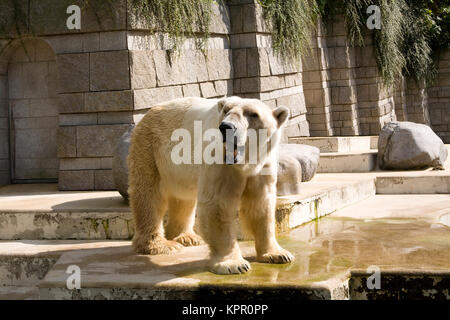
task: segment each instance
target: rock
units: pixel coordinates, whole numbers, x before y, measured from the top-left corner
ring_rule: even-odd
[[[114,153],[113,164],[113,176],[115,185],[120,194],[126,199],[128,199],[128,171],[127,158],[131,141],[131,136],[134,126],[130,126],[130,128],[120,137],[118,142]]]
[[[320,150],[316,147],[307,145],[299,144],[281,144],[279,148],[279,153],[281,154],[290,156],[294,158],[301,164],[302,170],[302,182],[310,181],[314,176],[316,172],[318,166],[320,155]]]
[[[299,192],[300,188],[300,183],[311,180],[315,175],[318,165],[320,156],[320,152],[318,148],[311,146],[299,144],[281,144],[279,148],[278,178],[277,187],[277,195],[281,196],[289,194],[295,194]]]
[[[300,163],[293,157],[289,155],[281,154],[280,153],[278,161],[278,167],[277,190],[277,195],[280,196],[294,194],[298,194],[300,190],[300,186],[302,179],[302,168]]]
[[[442,140],[427,125],[408,122],[392,122],[386,124],[380,132],[378,146],[378,164],[381,169],[400,169],[405,170],[432,167],[439,169],[443,169],[443,165],[447,158],[448,152]]]
[[[299,193],[301,183],[312,179],[316,172],[320,155],[319,149],[312,146],[297,144],[281,144],[280,147],[278,170],[277,195],[279,196]],[[128,199],[128,174],[127,157],[129,150],[131,135],[134,125],[122,135],[118,142],[113,161],[113,174],[116,187],[120,194],[126,199]]]

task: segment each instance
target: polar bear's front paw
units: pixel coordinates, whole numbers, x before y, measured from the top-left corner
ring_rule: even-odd
[[[197,246],[203,243],[201,237],[194,233],[183,233],[173,239],[175,241],[183,245],[184,246]]]
[[[179,243],[175,241],[172,241],[164,239],[165,240],[154,241],[156,242],[151,242],[147,245],[145,246],[141,246],[138,248],[136,248],[136,251],[141,254],[152,255],[167,254],[171,254],[175,253],[180,250],[183,246]]]
[[[230,259],[228,260],[223,261],[213,264],[211,267],[211,271],[217,274],[225,275],[230,274],[239,274],[248,272],[251,268],[249,262],[244,259],[232,260],[234,259]]]
[[[258,263],[259,262],[265,263],[280,264],[284,264],[293,262],[295,259],[293,255],[288,251],[283,249],[273,252],[269,252],[262,255],[257,258]]]

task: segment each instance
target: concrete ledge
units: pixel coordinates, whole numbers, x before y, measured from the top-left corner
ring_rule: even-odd
[[[320,173],[343,173],[364,172],[368,172],[372,171],[376,169],[377,159],[377,151],[368,151],[364,152],[353,152],[345,153],[341,152],[325,153],[321,153],[318,167],[317,172]]]
[[[327,153],[332,152],[349,152],[364,151],[368,151],[372,149],[377,149],[378,140],[378,136],[364,136],[346,137],[336,136],[334,137],[293,137],[289,138],[289,143],[302,144],[310,145],[319,148],[321,152]]]
[[[376,179],[376,186],[377,194],[450,194],[450,176],[378,176]]]
[[[0,239],[4,240],[17,239],[25,239],[30,240],[47,239],[108,240],[106,239],[123,240],[131,239],[134,233],[133,219],[129,208],[117,192],[63,192],[55,190],[56,185],[24,186],[21,193],[19,184],[0,188],[0,224],[2,228]],[[375,194],[374,178],[335,179],[328,181],[320,178],[302,184],[300,194],[292,196],[278,197],[276,214],[277,220],[277,232],[284,232],[301,224],[331,213],[347,205],[364,199]],[[28,208],[26,212],[22,210]]]
[[[376,191],[374,180],[370,178],[347,182],[336,186],[325,188],[319,193],[310,197],[304,198],[297,196],[279,197],[277,205],[277,229],[282,232],[295,228],[303,224],[327,215],[348,205],[356,203],[375,195]]]

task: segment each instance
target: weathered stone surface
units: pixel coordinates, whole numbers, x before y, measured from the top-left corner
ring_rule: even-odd
[[[82,92],[89,91],[89,54],[62,54],[57,56],[57,65],[59,73],[59,93],[67,93]]]
[[[76,127],[61,127],[58,129],[57,144],[57,154],[59,158],[63,158],[76,157]]]
[[[128,50],[124,50],[122,51],[115,51],[91,53],[90,56],[90,87],[91,91],[120,90],[130,89],[129,64]]]
[[[90,32],[104,30],[112,31],[113,30],[124,30],[126,27],[126,0],[121,0],[109,1],[99,0],[89,1],[89,3],[79,0],[29,0],[31,28],[35,34],[67,34],[75,31],[67,29],[66,21],[69,16],[65,13],[69,6],[75,4],[82,8],[81,13],[81,32]],[[26,4],[24,7],[27,8]]]
[[[132,110],[133,106],[133,96],[132,91],[128,90],[118,91],[94,92],[90,92],[85,94],[85,98],[83,106],[83,112],[94,112],[105,111],[109,112],[116,111],[127,111]],[[79,101],[79,99],[74,99],[74,102]],[[72,103],[72,99],[69,99],[69,103]]]
[[[115,144],[119,136],[122,135],[125,130],[127,130],[129,125],[124,124],[120,125],[112,125],[90,126],[81,126],[77,127],[77,157],[105,157],[113,155]]]
[[[139,51],[130,51],[130,67],[131,87],[134,89],[142,89],[156,87],[156,73],[153,59],[153,55],[152,51],[141,50]]]
[[[94,170],[77,170],[75,171],[60,171],[58,181],[59,190],[63,191],[66,190],[94,190]]]
[[[166,87],[161,87],[148,89],[136,90],[133,91],[134,95],[134,109],[136,110],[149,108],[155,104],[174,99],[183,97],[183,93],[182,86],[170,86]]]
[[[122,196],[126,199],[128,198],[128,170],[127,159],[131,140],[131,136],[134,126],[130,126],[130,127],[118,140],[116,148],[114,153],[113,164],[113,173],[114,183],[116,188]]]
[[[409,122],[392,122],[385,125],[380,133],[378,145],[378,162],[381,169],[400,169],[407,170],[427,167],[442,168],[445,161],[448,155],[448,151],[440,138],[426,125]]]
[[[97,190],[114,190],[114,183],[113,174],[112,170],[96,170],[94,173],[94,189]]]
[[[280,155],[288,156],[296,160],[300,163],[301,167],[301,177],[303,182],[310,181],[314,176],[316,172],[318,165],[320,156],[320,152],[318,148],[311,146],[299,144],[281,144],[279,151]]]

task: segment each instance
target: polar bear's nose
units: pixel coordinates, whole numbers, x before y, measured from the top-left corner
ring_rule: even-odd
[[[219,127],[219,129],[223,137],[223,142],[227,141],[226,140],[227,134],[227,130],[231,130],[233,135],[234,135],[235,131],[236,131],[236,127],[231,123],[227,122],[222,122]]]

